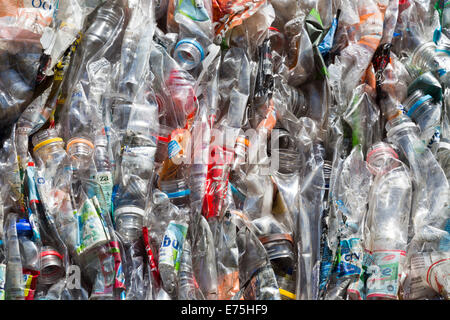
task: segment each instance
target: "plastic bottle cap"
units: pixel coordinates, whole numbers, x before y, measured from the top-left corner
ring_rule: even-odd
[[[432,97],[431,95],[426,95],[424,96],[414,103],[407,113],[407,114],[410,118],[411,116],[415,111],[417,109],[425,102],[433,98]]]
[[[376,153],[378,153],[381,151],[390,153],[393,157],[397,159],[399,158],[397,152],[396,154],[395,150],[389,147],[381,147],[374,149],[368,153],[367,158],[367,162],[370,162],[370,158]]]
[[[32,231],[31,225],[28,220],[24,219],[20,219],[16,224],[17,233],[31,233]]]
[[[82,143],[87,145],[93,149],[94,149],[94,146],[91,141],[88,140],[83,138],[73,138],[67,143],[66,150],[69,150],[72,145],[76,143]]]
[[[138,207],[134,206],[123,206],[125,207],[120,207],[116,210],[114,211],[114,215],[116,218],[120,215],[124,213],[131,213],[139,215],[143,217],[145,215],[145,211],[142,209]]]
[[[196,67],[204,58],[204,51],[200,43],[194,39],[184,39],[179,41],[176,46],[174,52],[174,57],[181,65],[185,69],[189,70]]]
[[[40,148],[48,144],[55,142],[63,142],[63,139],[58,137],[57,138],[53,138],[45,140],[37,144],[33,149],[34,152],[38,150]]]

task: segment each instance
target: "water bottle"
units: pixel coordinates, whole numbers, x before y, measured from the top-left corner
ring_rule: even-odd
[[[421,90],[417,90],[411,94],[403,103],[408,116],[419,126],[421,132],[420,136],[428,147],[433,150],[437,149],[437,144],[439,137],[439,130],[441,114],[441,105],[433,103],[433,99],[431,95],[425,95]]]
[[[96,12],[93,17],[94,19],[86,31],[71,63],[72,68],[66,79],[68,85],[73,86],[70,90],[65,104],[68,109],[68,114],[64,130],[66,130],[65,138],[67,139],[67,153],[81,165],[85,164],[91,159],[94,148],[93,139],[95,127],[99,125],[97,113],[88,102],[86,95],[85,89],[82,84],[83,80],[88,78],[88,74],[86,65],[92,57],[102,50],[104,46],[113,40],[118,34],[118,29],[121,25],[125,13],[122,0],[114,0],[103,3]]]
[[[111,39],[116,36],[118,26],[119,26],[124,16],[124,9],[122,0],[105,1],[98,9],[94,16],[92,18],[92,22],[86,31],[83,36],[82,42],[79,49],[82,52],[76,55],[78,56],[72,63],[79,68],[86,67],[82,62],[86,62],[94,55]]]
[[[413,75],[417,77],[421,73],[427,71],[431,71],[435,73],[439,78],[442,83],[447,86],[450,84],[449,80],[450,78],[448,73],[450,70],[448,66],[450,58],[445,48],[438,48],[434,42],[426,42],[420,44],[413,52],[411,56],[410,63],[413,71]]]
[[[398,147],[408,162],[417,194],[421,197],[415,197],[413,209],[413,221],[415,236],[415,243],[427,251],[438,245],[440,237],[436,230],[443,230],[448,219],[446,211],[448,204],[449,185],[446,177],[442,169],[430,150],[424,144],[418,136],[419,129],[406,115],[401,115],[388,121],[386,125],[388,140]]]
[[[23,259],[23,268],[34,270],[40,270],[40,251],[38,247],[34,241],[32,241],[33,231],[29,222],[25,219],[20,219],[16,224],[17,233],[21,252]]]
[[[291,299],[295,299],[296,283],[293,273],[296,261],[294,251],[294,243],[292,235],[285,230],[273,217],[263,217],[252,221],[258,231],[258,236],[260,241],[266,250],[274,270],[275,274],[279,280],[278,285],[280,289],[280,294],[282,298],[287,300]]]
[[[446,175],[447,179],[450,184],[450,141],[447,139],[441,139],[439,143],[439,147],[436,154],[436,158],[441,166]]]
[[[203,0],[198,0],[194,1],[178,1],[174,18],[179,27],[179,40],[174,49],[173,57],[183,69],[190,70],[199,66],[201,62],[206,56],[208,47],[212,42],[213,33],[211,20]]]
[[[63,139],[58,136],[56,130],[52,129],[48,129],[37,132],[32,138],[32,142],[34,147],[33,152],[36,157],[39,166],[45,165],[48,169],[51,166],[55,166],[55,169],[67,156],[67,155],[64,149],[64,143]],[[52,177],[53,175],[51,172],[50,174]]]
[[[178,286],[177,276],[180,266],[180,261],[184,243],[186,237],[188,226],[186,223],[172,220],[169,224],[163,238],[159,251],[159,257],[158,266],[162,282],[163,288],[173,299],[176,295]]]
[[[367,281],[367,299],[397,299],[400,282],[399,275],[401,274],[408,243],[408,227],[411,209],[412,191],[412,183],[409,173],[404,165],[399,161],[395,150],[386,143],[380,142],[368,149],[367,163],[376,175],[371,190],[367,222],[368,238],[365,249],[372,253],[373,264],[369,268],[372,272]]]
[[[192,266],[191,246],[189,240],[186,240],[183,245],[183,249],[181,254],[180,267],[178,277],[179,288],[178,291],[178,300],[202,300],[204,299],[203,295],[196,282],[195,277]]]
[[[169,76],[166,82],[174,105],[177,123],[179,128],[183,128],[192,124],[196,111],[196,98],[193,85],[194,82],[192,76],[182,69],[174,68],[170,72]]]
[[[7,259],[6,274],[5,291],[7,300],[24,300],[25,296],[25,286],[23,278],[22,269],[22,263],[20,251],[20,243],[18,239],[16,226],[17,214],[10,213],[8,218],[7,241],[6,245],[7,247]]]

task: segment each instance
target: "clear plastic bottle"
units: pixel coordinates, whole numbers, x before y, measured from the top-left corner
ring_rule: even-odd
[[[194,79],[184,70],[176,67],[171,70],[167,80],[167,86],[174,105],[176,117],[176,122],[179,128],[189,127],[192,123],[193,118],[197,110],[196,100],[193,83],[194,83]]]
[[[433,41],[423,43],[417,47],[414,51],[411,56],[410,64],[413,66],[413,70],[417,68],[415,72],[412,73],[416,76],[426,71],[432,71],[439,77],[441,82],[447,86],[450,84],[449,81],[450,80],[449,73],[450,69],[449,66],[450,56],[443,50],[437,50],[437,46]]]
[[[122,0],[114,0],[103,3],[98,9],[93,16],[89,27],[84,34],[80,44],[76,51],[71,63],[71,68],[65,80],[68,86],[72,86],[69,91],[66,99],[67,115],[66,122],[64,127],[65,133],[64,137],[67,141],[66,149],[68,154],[81,165],[85,164],[91,159],[94,148],[94,133],[100,123],[96,112],[88,102],[86,89],[83,84],[88,78],[88,74],[87,65],[93,56],[100,52],[117,37],[125,14]]]
[[[30,223],[25,219],[20,219],[16,224],[17,233],[20,246],[21,254],[23,258],[23,267],[28,269],[35,270],[40,270],[40,251],[36,243],[32,241],[33,233]]]
[[[124,240],[131,243],[137,240],[141,237],[142,233],[143,223],[145,212],[143,209],[137,206],[129,205],[123,205],[114,210],[115,223],[117,232],[122,236]]]
[[[374,264],[369,268],[375,272],[367,279],[367,299],[397,299],[400,281],[399,276],[402,271],[408,243],[408,226],[410,217],[412,196],[412,181],[406,167],[400,162],[394,149],[385,143],[381,142],[369,148],[367,160],[370,168],[377,168],[371,172],[376,175],[371,189],[367,222],[366,245],[365,249],[372,253]]]
[[[283,299],[295,299],[296,283],[293,270],[295,269],[295,262],[296,262],[292,235],[286,232],[286,228],[281,225],[274,219],[270,217],[265,217],[254,220],[253,223],[258,231],[258,237],[267,252],[268,256],[278,280],[279,280],[278,285],[280,289],[280,294]]]
[[[8,218],[7,241],[7,261],[6,274],[5,291],[7,300],[24,300],[25,296],[25,286],[23,278],[22,269],[22,264],[20,250],[20,243],[18,239],[16,227],[17,214],[10,213]]]
[[[183,69],[190,70],[198,67],[207,54],[208,47],[212,42],[213,32],[211,19],[208,12],[207,1],[201,0],[194,1],[175,1],[176,5],[174,19],[178,25],[179,29],[179,40],[174,49],[173,57]]]
[[[422,247],[422,250],[430,250],[438,245],[440,237],[436,230],[443,230],[448,217],[446,217],[446,209],[448,205],[449,185],[446,177],[442,169],[430,150],[424,144],[418,136],[419,129],[406,115],[401,115],[388,121],[386,125],[388,140],[399,148],[404,156],[407,160],[411,171],[416,191],[421,197],[415,197],[413,208],[413,220],[416,243]]]
[[[32,139],[33,147],[34,145],[33,151],[37,159],[39,165],[47,165],[45,166],[54,165],[58,165],[67,155],[64,149],[64,143],[63,139],[58,136],[56,130],[50,129],[46,129],[48,130],[43,130],[35,134]]]
[[[180,267],[178,277],[179,288],[178,289],[178,300],[202,300],[204,299],[203,295],[196,282],[192,266],[192,257],[190,241],[186,240],[183,246],[183,249],[181,254]]]
[[[437,104],[433,103],[433,99],[431,95],[426,95],[420,90],[415,90],[403,103],[408,116],[419,126],[421,132],[420,137],[424,140],[428,147],[434,150],[437,148],[436,140],[436,136],[439,137],[439,130],[441,114],[441,106]]]
[[[184,243],[186,236],[188,227],[186,223],[182,222],[179,223],[172,220],[169,223],[160,246],[158,266],[160,272],[163,288],[172,298],[176,296],[177,293],[178,283],[177,275],[180,267],[180,261]]]
[[[61,254],[57,250],[50,246],[43,246],[40,252],[41,266],[40,275],[38,279],[39,283],[49,285],[57,283],[64,275],[65,271],[63,265],[63,258]]]

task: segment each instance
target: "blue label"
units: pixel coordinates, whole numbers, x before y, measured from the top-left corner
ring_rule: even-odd
[[[182,150],[180,144],[175,140],[171,140],[168,145],[168,155],[169,159],[172,159],[174,157]]]
[[[323,250],[322,259],[320,270],[319,285],[319,290],[324,290],[332,268],[332,253],[330,249],[326,243],[325,242]]]
[[[337,278],[354,275],[359,275],[361,272],[361,267],[362,253],[359,247],[359,238],[353,238],[346,240],[342,240],[340,243],[340,247],[337,258],[337,263],[335,271],[337,274]]]
[[[450,219],[447,219],[445,230],[447,233],[441,240],[439,246],[439,250],[445,252],[450,251]]]

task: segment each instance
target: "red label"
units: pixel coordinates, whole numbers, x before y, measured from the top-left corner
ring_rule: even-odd
[[[208,167],[208,172],[206,182],[205,198],[203,204],[203,215],[207,218],[218,216],[221,214],[228,186],[228,182],[230,167],[235,153],[221,146],[212,146],[210,154],[210,163]]]
[[[153,252],[150,245],[148,229],[147,227],[143,227],[143,238],[147,255],[149,260],[149,264],[153,275],[159,286],[160,278],[159,271],[155,260]]]

